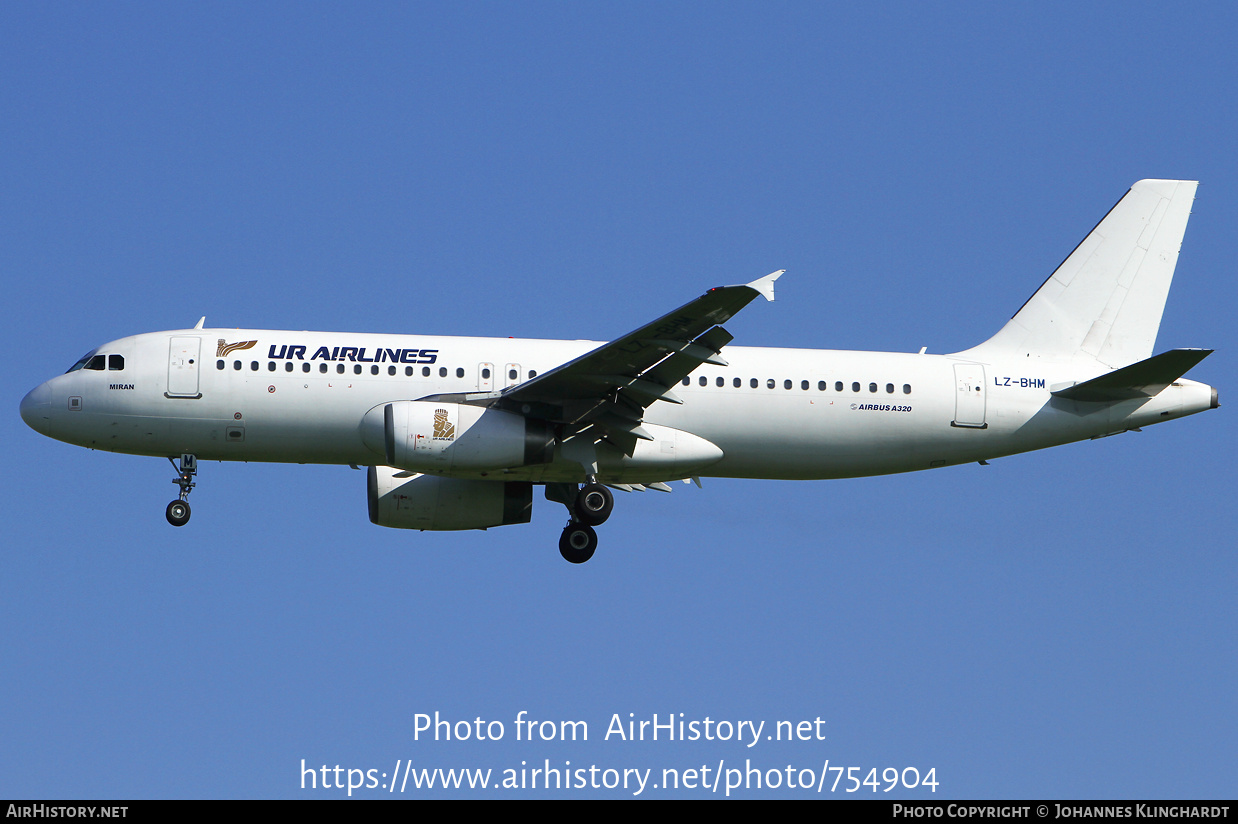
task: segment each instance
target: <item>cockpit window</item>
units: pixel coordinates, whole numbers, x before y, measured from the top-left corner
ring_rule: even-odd
[[[88,370],[103,371],[106,367],[106,356],[102,355],[95,355],[88,360],[84,367],[84,368]]]
[[[98,350],[94,349],[83,356],[72,366],[67,370],[66,374],[84,368]]]
[[[120,355],[113,354],[108,356],[108,371],[123,371],[124,367],[124,358]]]

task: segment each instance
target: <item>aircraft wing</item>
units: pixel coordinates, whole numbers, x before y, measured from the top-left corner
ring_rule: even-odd
[[[629,453],[637,438],[652,439],[640,426],[645,409],[655,401],[681,403],[670,388],[703,363],[726,365],[717,353],[734,338],[720,326],[759,295],[774,300],[773,282],[786,270],[779,270],[748,284],[717,287],[672,312],[590,352],[499,393],[473,394],[441,399],[490,405],[572,426],[576,432],[591,426]]]

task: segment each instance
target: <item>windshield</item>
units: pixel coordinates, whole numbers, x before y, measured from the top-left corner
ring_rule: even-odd
[[[93,356],[97,353],[98,349],[94,349],[83,356],[72,366],[67,370],[66,374],[84,368]]]

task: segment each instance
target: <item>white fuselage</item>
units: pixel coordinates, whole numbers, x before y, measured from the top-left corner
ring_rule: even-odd
[[[983,363],[961,356],[727,346],[721,353],[728,366],[702,365],[672,391],[683,403],[656,402],[645,412],[645,423],[689,433],[713,444],[723,455],[688,471],[675,464],[627,466],[619,455],[599,455],[599,481],[643,484],[693,475],[785,479],[838,478],[904,472],[979,460],[1107,435],[1209,409],[1215,402],[1210,386],[1181,378],[1155,397],[1102,405],[1052,398],[1051,389],[1096,376],[1075,362],[1043,360]],[[447,393],[499,391],[597,348],[598,342],[273,331],[196,329],[137,335],[99,347],[99,355],[121,355],[124,368],[80,368],[52,379],[31,392],[22,403],[22,416],[42,434],[86,447],[149,456],[195,455],[200,459],[365,465],[383,464],[383,455],[362,441],[361,422],[378,405]],[[557,454],[552,462],[536,466],[450,473],[458,477],[580,482],[582,466]],[[223,353],[226,342],[255,344]]]

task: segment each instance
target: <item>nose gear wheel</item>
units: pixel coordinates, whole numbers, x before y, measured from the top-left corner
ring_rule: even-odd
[[[182,454],[179,461],[169,458],[179,476],[172,481],[180,487],[180,494],[178,498],[167,505],[165,516],[170,525],[179,527],[184,525],[190,520],[191,510],[188,500],[189,494],[196,484],[193,479],[197,472],[196,463],[196,456],[191,454]]]

